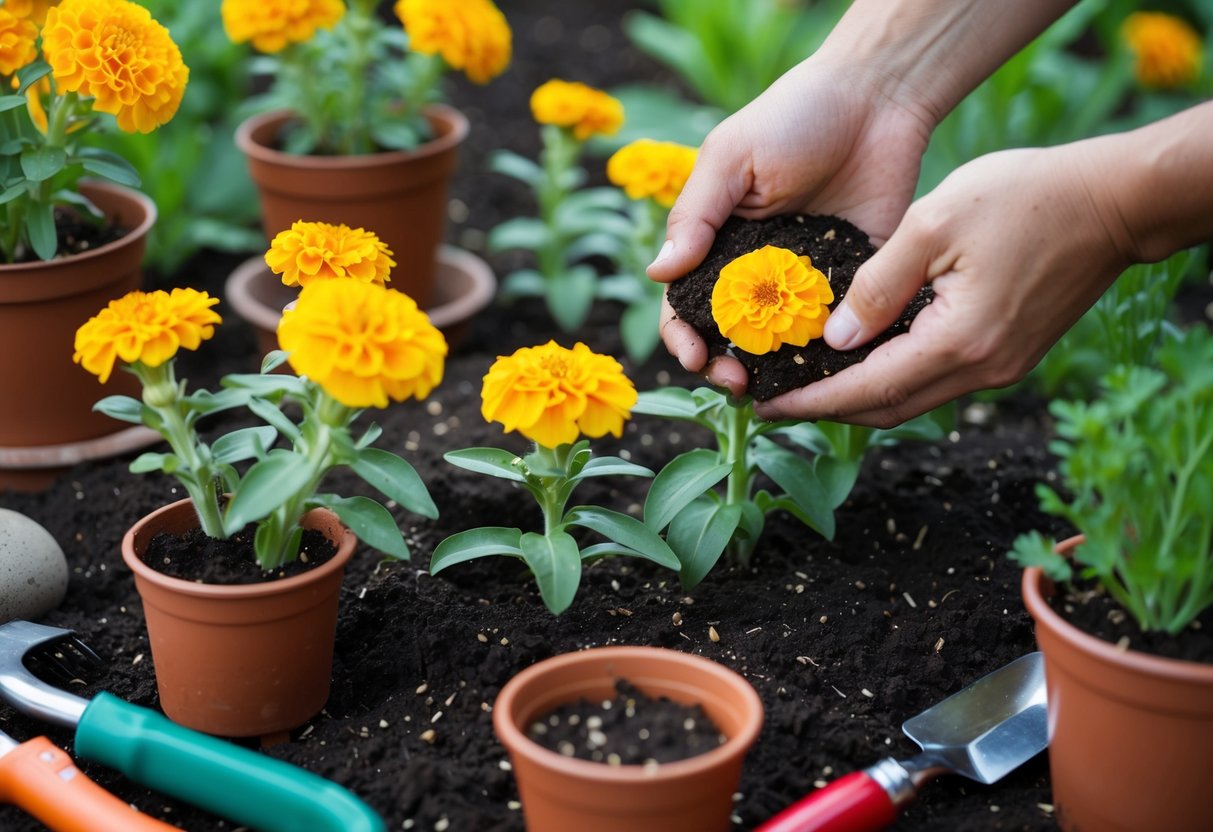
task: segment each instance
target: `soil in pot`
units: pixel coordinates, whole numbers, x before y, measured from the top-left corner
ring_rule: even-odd
[[[181,535],[162,533],[154,535],[140,559],[157,572],[173,577],[210,584],[232,585],[266,582],[302,574],[325,563],[336,554],[337,549],[322,533],[312,530],[304,530],[298,559],[266,572],[256,562],[252,543],[255,527],[251,526],[227,539],[213,539],[198,529],[192,529]]]
[[[668,286],[667,299],[678,316],[697,330],[707,343],[709,358],[730,350],[729,341],[720,332],[712,316],[711,298],[720,270],[732,260],[768,245],[787,249],[799,256],[808,255],[814,267],[826,274],[835,297],[832,309],[844,298],[859,266],[876,251],[865,233],[839,217],[794,214],[753,221],[731,216],[720,229],[705,260],[687,275]],[[821,339],[813,339],[804,346],[785,345],[771,353],[757,356],[736,348],[730,351],[749,372],[748,392],[760,402],[827,377],[863,360],[877,347],[907,330],[919,311],[932,300],[933,292],[929,287],[922,288],[892,326],[865,345],[845,352],[832,349]]]

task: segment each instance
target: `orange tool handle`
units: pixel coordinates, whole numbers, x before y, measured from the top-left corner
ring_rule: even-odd
[[[0,757],[0,800],[18,806],[56,832],[175,832],[176,828],[139,812],[89,779],[73,763],[69,755],[45,737],[38,737],[25,742]]]

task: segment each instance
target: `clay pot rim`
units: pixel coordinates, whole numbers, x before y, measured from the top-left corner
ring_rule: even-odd
[[[323,156],[285,153],[258,142],[253,135],[260,129],[275,122],[284,122],[294,115],[294,111],[285,108],[252,115],[238,125],[234,134],[235,144],[245,155],[263,162],[281,165],[301,165],[335,171],[371,168],[395,161],[413,160],[441,154],[461,144],[467,137],[470,127],[467,117],[460,111],[446,104],[435,103],[427,105],[422,112],[428,116],[436,116],[450,123],[451,131],[410,150],[393,150],[374,153],[342,156]]]
[[[56,257],[48,261],[41,260],[12,264],[0,263],[0,274],[6,271],[26,271],[53,270],[65,262],[79,263],[103,257],[122,246],[147,235],[157,220],[158,212],[154,201],[139,190],[107,181],[95,179],[82,179],[79,183],[79,189],[104,191],[130,198],[141,206],[144,216],[141,222],[120,237],[96,248],[87,251]]]
[[[337,544],[337,553],[322,565],[299,575],[255,584],[206,584],[166,575],[151,568],[135,554],[135,540],[136,528],[153,522],[161,516],[181,510],[182,505],[193,506],[189,497],[158,508],[145,515],[125,532],[120,546],[124,562],[139,578],[179,594],[200,598],[259,599],[289,591],[297,586],[319,581],[344,568],[352,556],[358,541],[353,532],[342,524],[343,534]],[[329,515],[340,524],[335,514],[326,508],[316,508],[307,513],[321,512],[321,516]]]
[[[1052,592],[1052,584],[1039,567],[1029,567],[1024,570],[1021,583],[1021,592],[1025,605],[1033,619],[1063,640],[1073,649],[1090,655],[1101,661],[1117,664],[1139,673],[1180,681],[1195,681],[1213,684],[1213,665],[1162,657],[1131,649],[1121,650],[1103,640],[1084,632],[1068,622],[1051,607],[1044,598]],[[1080,534],[1056,543],[1056,551],[1066,556],[1086,538]]]
[[[523,756],[533,764],[549,770],[557,770],[566,776],[612,784],[654,784],[692,777],[746,754],[757,738],[762,728],[764,711],[761,699],[752,686],[739,674],[719,663],[703,657],[667,648],[644,646],[605,646],[557,655],[529,666],[511,678],[503,687],[493,703],[493,725],[499,739],[509,752]],[[597,662],[616,657],[620,658],[637,657],[654,658],[710,675],[718,679],[722,688],[727,688],[743,701],[747,713],[757,714],[757,718],[747,719],[741,730],[714,749],[682,760],[662,764],[651,774],[641,765],[610,766],[602,763],[564,756],[541,746],[528,738],[515,723],[511,713],[519,691],[536,677],[569,665]]]

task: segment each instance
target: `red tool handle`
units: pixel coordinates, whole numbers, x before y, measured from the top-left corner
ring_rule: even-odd
[[[864,771],[849,774],[818,790],[789,807],[760,827],[757,832],[877,832],[891,826],[900,811],[883,787]]]
[[[45,737],[38,737],[23,743],[0,757],[0,801],[11,803],[20,807],[56,832],[177,832],[176,828],[142,814],[92,781],[76,768],[69,756]]]

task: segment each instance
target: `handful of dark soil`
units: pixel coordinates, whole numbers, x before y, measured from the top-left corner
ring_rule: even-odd
[[[761,220],[746,220],[732,216],[719,231],[705,260],[695,269],[668,287],[667,298],[677,316],[694,327],[707,342],[709,359],[729,351],[729,341],[720,333],[712,315],[711,302],[712,292],[721,269],[735,258],[769,245],[787,249],[799,256],[808,255],[814,267],[827,275],[835,298],[831,310],[844,298],[859,266],[876,252],[867,235],[847,221],[834,216],[784,215]],[[748,392],[759,402],[822,379],[863,360],[875,347],[908,330],[913,319],[934,297],[930,286],[922,288],[891,327],[862,347],[837,352],[818,337],[802,347],[785,344],[774,352],[757,356],[736,348],[731,351],[749,373]]]

